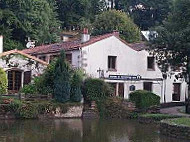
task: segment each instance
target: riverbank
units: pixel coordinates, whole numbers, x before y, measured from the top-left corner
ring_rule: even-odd
[[[161,134],[168,136],[173,137],[180,139],[185,139],[190,140],[190,118],[175,118],[177,119],[172,119],[162,120],[160,124],[160,130]]]
[[[48,119],[57,118],[81,118],[82,116],[83,108],[83,104],[81,103],[59,103],[52,101],[22,101],[10,98],[11,99],[6,99],[1,101],[0,106],[0,118],[1,120],[18,119],[45,119],[50,118]]]

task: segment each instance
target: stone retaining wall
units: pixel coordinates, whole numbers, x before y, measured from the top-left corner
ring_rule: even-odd
[[[69,107],[67,112],[66,113],[62,113],[60,108],[59,107],[55,109],[57,110],[55,111],[44,114],[42,114],[38,115],[38,118],[41,119],[55,119],[59,118],[57,119],[61,118],[59,119],[64,118],[82,118],[83,109],[83,105],[81,104],[82,105],[72,106]],[[1,112],[0,115],[0,120],[7,120],[16,119],[15,115],[14,114],[10,112],[4,113]]]
[[[156,120],[152,118],[150,118],[139,116],[138,119],[139,122],[144,124],[148,124],[152,123],[159,124],[161,122],[158,120]]]
[[[162,122],[161,120],[160,126],[160,130],[161,134],[173,137],[182,139],[186,139],[190,140],[190,127],[184,126],[175,125],[171,124],[164,120]]]

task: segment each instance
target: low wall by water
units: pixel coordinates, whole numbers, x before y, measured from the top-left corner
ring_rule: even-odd
[[[160,130],[161,134],[168,136],[170,136],[176,138],[182,139],[186,139],[190,140],[190,127],[184,126],[182,126],[171,124],[168,122],[164,120],[162,122],[161,120],[160,126]]]
[[[60,107],[57,107],[55,111],[50,112],[48,113],[40,114],[35,118],[43,119],[64,118],[82,118],[83,108],[83,104],[79,105],[73,106],[69,106],[66,113],[64,113],[62,112]],[[0,120],[8,120],[17,119],[17,118],[14,113],[8,112],[3,112],[5,113],[0,113]]]

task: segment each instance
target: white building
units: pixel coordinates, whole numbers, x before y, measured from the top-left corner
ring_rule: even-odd
[[[6,71],[8,80],[8,92],[11,93],[16,93],[25,85],[31,82],[32,78],[39,75],[43,73],[43,70],[47,67],[48,63],[35,57],[25,53],[21,51],[15,50],[8,51],[6,52],[2,52],[3,50],[3,38],[4,37],[0,36],[0,67],[4,69]]]
[[[103,78],[107,82],[111,83],[115,89],[115,95],[128,99],[131,91],[142,89],[152,91],[161,97],[161,102],[185,101],[185,96],[187,92],[187,84],[183,78],[176,78],[177,72],[173,73],[173,72],[167,74],[167,79],[164,79],[162,73],[158,67],[155,61],[154,57],[150,56],[148,51],[146,51],[145,43],[141,43],[131,44],[127,43],[119,38],[119,34],[116,32],[111,33],[103,35],[90,38],[88,34],[82,36],[82,42],[78,40],[78,41],[67,42],[56,44],[41,46],[29,49],[24,50],[23,52],[30,54],[44,60],[49,63],[51,60],[59,54],[61,50],[65,49],[67,58],[74,68],[76,67],[84,69],[85,73],[89,76],[96,78]]]

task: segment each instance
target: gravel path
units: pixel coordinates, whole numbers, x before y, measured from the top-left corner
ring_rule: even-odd
[[[163,108],[160,109],[160,112],[164,114],[168,114],[180,116],[190,117],[190,114],[186,114],[180,111],[181,109],[182,111],[186,109],[185,108],[184,106],[177,106],[177,107]]]

